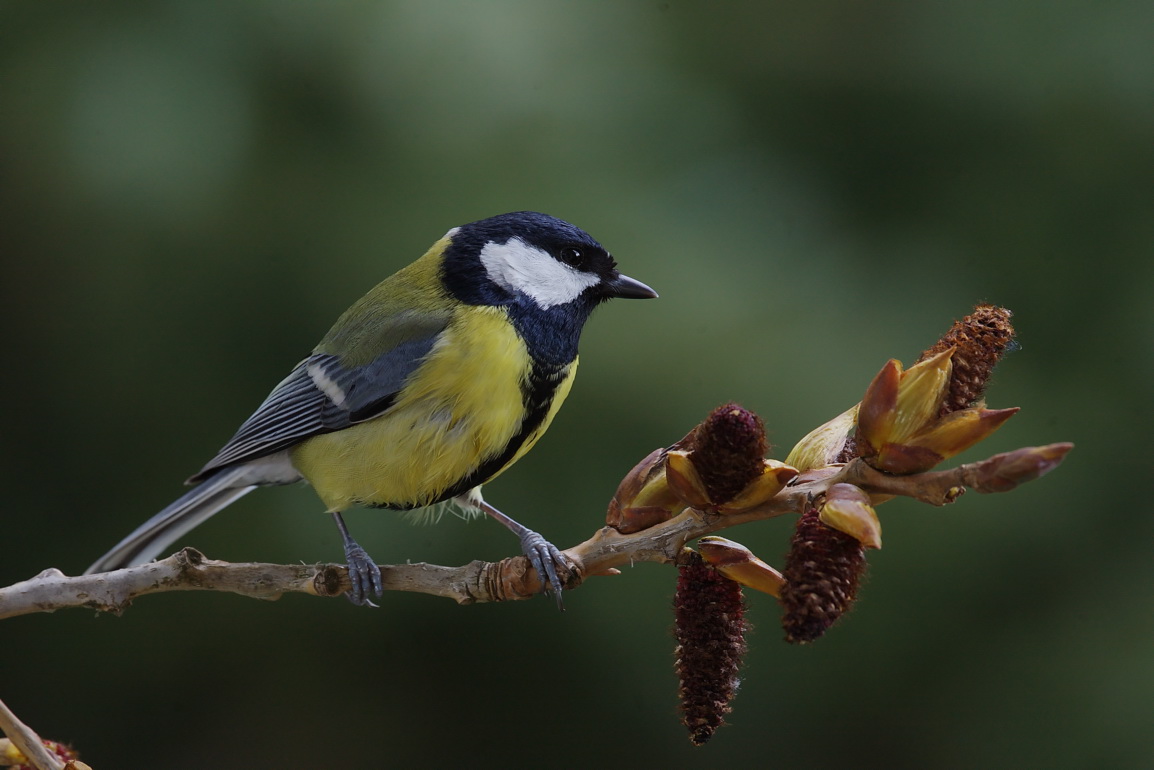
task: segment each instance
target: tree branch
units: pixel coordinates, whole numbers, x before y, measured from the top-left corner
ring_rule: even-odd
[[[1007,491],[1056,467],[1073,445],[1055,444],[1042,447],[1028,447],[947,470],[899,476],[878,471],[860,459],[803,474],[768,501],[739,513],[717,514],[689,508],[666,521],[628,535],[606,525],[587,540],[565,551],[576,567],[566,587],[572,589],[591,576],[617,574],[616,566],[640,562],[675,563],[683,547],[691,540],[738,525],[802,511],[836,483],[851,483],[882,499],[904,495],[936,506],[953,502],[967,487],[983,493]],[[260,563],[231,563],[209,559],[197,551],[188,547],[172,556],[149,564],[93,575],[69,577],[55,568],[0,590],[0,618],[77,607],[120,613],[139,596],[172,591],[201,590],[230,592],[258,599],[275,600],[287,592],[336,597],[350,588],[344,565],[283,565]],[[381,565],[385,590],[420,592],[449,598],[462,604],[527,599],[544,588],[524,556],[515,556],[496,562],[474,561],[456,568],[426,564]]]

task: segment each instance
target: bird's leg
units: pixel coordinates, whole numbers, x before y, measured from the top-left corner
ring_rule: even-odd
[[[527,528],[483,500],[474,499],[469,502],[503,525],[519,537],[523,552],[544,583],[546,595],[553,593],[559,609],[564,609],[562,596],[563,582],[558,572],[566,575],[572,572],[573,565],[566,555],[536,532]]]
[[[348,572],[352,587],[346,595],[354,605],[377,607],[368,597],[369,589],[378,597],[382,596],[383,588],[380,569],[361,546],[352,539],[339,511],[332,511],[332,515],[342,537]]]

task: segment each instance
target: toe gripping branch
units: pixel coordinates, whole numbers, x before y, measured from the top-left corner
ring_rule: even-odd
[[[380,568],[361,546],[352,539],[340,513],[332,512],[333,517],[342,537],[351,588],[346,595],[354,605],[376,607],[369,597],[370,590],[378,599],[383,593],[383,586]]]
[[[546,595],[552,594],[556,601],[558,608],[563,610],[563,601],[562,592],[565,586],[577,573],[576,565],[568,556],[538,533],[525,527],[486,502],[480,501],[477,505],[486,513],[518,536],[523,553],[536,573]]]

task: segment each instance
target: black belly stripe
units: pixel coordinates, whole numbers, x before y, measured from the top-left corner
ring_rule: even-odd
[[[571,363],[556,365],[534,362],[528,378],[521,386],[526,415],[519,430],[499,453],[481,464],[478,468],[442,493],[434,500],[419,504],[372,504],[368,507],[398,510],[410,510],[444,501],[455,497],[486,482],[504,468],[513,458],[529,437],[540,428],[548,413],[558,387],[568,373]]]

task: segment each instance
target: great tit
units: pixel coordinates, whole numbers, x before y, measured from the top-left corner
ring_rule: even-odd
[[[569,392],[577,368],[579,335],[593,309],[608,298],[653,298],[658,295],[646,285],[619,273],[611,255],[584,231],[562,220],[536,212],[515,212],[450,229],[421,258],[378,284],[344,313],[307,358],[279,383],[218,454],[187,482],[195,487],[135,530],[86,570],[89,574],[147,562],[188,531],[257,487],[308,481],[339,526],[352,585],[348,596],[355,604],[370,604],[369,591],[382,595],[380,569],[348,533],[341,512],[354,505],[407,511],[450,500],[469,511],[486,513],[513,531],[544,585],[559,598],[569,562],[555,546],[482,500],[480,488],[523,456],[544,433]]]

